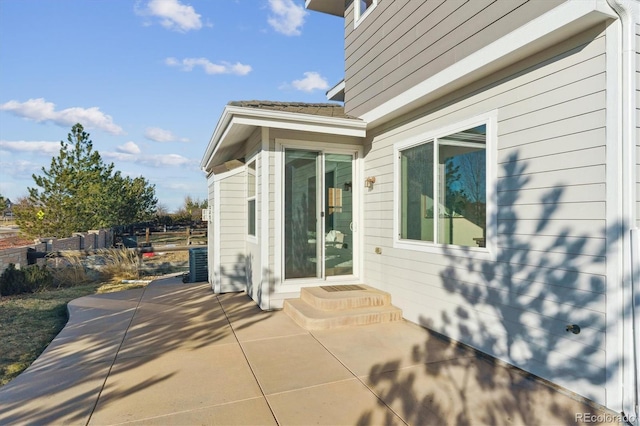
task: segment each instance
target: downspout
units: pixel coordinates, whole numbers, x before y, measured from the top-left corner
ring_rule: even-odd
[[[623,250],[622,291],[624,303],[621,312],[621,317],[623,332],[623,367],[623,382],[622,407],[628,423],[638,425],[640,421],[638,417],[640,399],[639,395],[640,329],[638,322],[640,315],[639,308],[636,304],[640,297],[640,231],[637,227],[636,194],[636,147],[638,143],[636,133],[636,59],[635,32],[636,20],[640,20],[640,2],[633,0],[606,0],[609,5],[619,17],[621,25],[620,54],[620,68],[619,72],[620,84],[621,141],[622,167],[622,242],[621,246]]]

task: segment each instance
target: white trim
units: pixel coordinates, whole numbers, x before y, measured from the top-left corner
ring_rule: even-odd
[[[261,158],[260,170],[261,186],[262,190],[261,195],[261,231],[259,237],[261,243],[260,248],[261,252],[260,269],[260,281],[262,298],[260,307],[267,310],[272,309],[271,300],[271,295],[269,291],[270,283],[273,279],[273,271],[270,271],[269,265],[270,241],[269,227],[271,219],[269,202],[270,198],[270,163],[269,158],[270,154],[269,139],[269,128],[261,128],[261,141],[262,149],[260,154]]]
[[[208,258],[207,267],[208,265],[208,279],[213,291],[214,287],[214,258],[215,254],[214,250],[215,242],[215,236],[217,233],[215,229],[214,217],[215,207],[215,202],[217,195],[215,192],[215,184],[213,175],[209,175],[207,178],[207,196],[209,215],[207,226],[207,236]]]
[[[621,197],[622,173],[622,156],[620,143],[621,131],[621,120],[619,94],[621,87],[621,82],[619,78],[620,60],[619,50],[620,26],[619,22],[614,22],[606,30],[606,72],[607,76],[606,97],[606,180],[607,184],[605,217],[607,226],[605,231],[607,248],[606,269],[606,303],[605,310],[607,319],[605,341],[606,364],[602,367],[607,369],[606,374],[609,379],[605,386],[607,390],[606,401],[596,401],[617,411],[621,411],[623,390],[622,383],[622,364],[621,359],[624,355],[623,349],[622,326],[619,321],[620,307],[624,302],[621,289],[623,262],[621,253],[622,249]]]
[[[485,260],[496,260],[497,256],[497,123],[498,110],[494,110],[484,114],[475,116],[450,125],[429,131],[394,144],[394,152],[393,156],[395,189],[393,193],[393,248],[411,250],[444,255],[450,255],[455,254],[469,258]],[[401,187],[399,153],[403,150],[431,140],[474,127],[486,123],[486,210],[487,218],[485,248],[469,247],[441,244],[434,242],[417,241],[400,239],[400,201]]]
[[[252,198],[254,202],[254,234],[250,234],[248,228],[246,231],[246,241],[253,244],[258,244],[258,233],[257,224],[258,220],[257,199],[258,199],[257,170],[258,163],[257,161],[258,155],[256,154],[251,157],[246,163],[245,167],[246,171],[247,185],[245,185],[245,193],[247,212],[247,220],[249,216],[248,203]],[[254,176],[254,195],[250,198],[247,193],[248,189],[248,176],[253,173]],[[251,170],[249,166],[253,161],[254,167],[253,172]],[[247,225],[248,227],[248,220]]]
[[[638,283],[637,273],[640,269],[640,258],[637,254],[637,184],[638,180],[636,151],[638,142],[636,117],[637,111],[636,73],[637,65],[636,25],[640,19],[640,3],[612,0],[608,2],[620,19],[607,28],[607,81],[612,80],[607,88],[607,154],[611,153],[611,158],[607,157],[607,170],[614,169],[607,175],[608,185],[614,182],[612,193],[606,195],[615,202],[613,211],[607,210],[607,224],[615,225],[615,230],[607,229],[614,243],[613,263],[607,257],[607,318],[613,318],[607,324],[607,354],[612,354],[612,359],[607,358],[607,366],[614,365],[613,371],[607,371],[608,388],[606,405],[629,416],[629,423],[639,425],[640,381],[639,326],[634,320],[638,307],[635,300]]]
[[[274,260],[273,264],[274,272],[274,280],[277,280],[276,289],[284,283],[284,258],[282,252],[284,231],[283,230],[283,185],[284,180],[283,175],[284,165],[283,161],[284,151],[279,139],[276,138],[274,152],[274,172],[275,176],[274,185],[274,221],[274,240],[273,251]]]
[[[220,251],[221,243],[220,237],[221,217],[220,210],[221,206],[220,193],[220,179],[214,179],[213,183],[214,189],[214,202],[213,225],[214,230],[213,241],[213,252],[208,254],[212,256],[212,265],[213,275],[212,288],[215,293],[221,293],[221,277],[220,273],[221,261],[221,249]]]
[[[370,7],[366,9],[364,13],[361,13],[360,6],[360,0],[353,0],[354,8],[354,29],[358,27],[371,13],[373,9],[375,9],[377,5],[379,0],[372,0],[372,3]]]
[[[554,44],[557,39],[564,39],[573,34],[586,29],[604,20],[617,18],[607,5],[605,0],[570,0],[473,53],[377,107],[359,116],[371,128],[404,114],[468,83],[526,57],[548,45]]]
[[[335,100],[334,98],[339,95],[342,94],[341,98],[343,103],[344,99],[344,93],[346,85],[345,86],[345,81],[344,79],[338,83],[333,87],[326,92],[326,98],[329,100]]]

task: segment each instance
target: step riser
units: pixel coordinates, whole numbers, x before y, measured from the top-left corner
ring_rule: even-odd
[[[402,310],[388,306],[384,312],[368,312],[360,314],[338,315],[327,318],[309,318],[299,311],[293,304],[286,300],[284,303],[284,312],[288,314],[298,325],[308,330],[319,330],[332,329],[344,327],[366,325],[371,324],[384,323],[402,320]]]
[[[377,294],[366,296],[357,296],[339,299],[320,299],[303,288],[301,292],[301,299],[312,306],[316,307],[318,309],[328,311],[359,308],[363,307],[386,306],[390,305],[391,301],[390,296]]]
[[[300,298],[285,300],[283,305],[284,311],[289,316],[299,325],[308,330],[319,330],[398,321],[402,320],[402,311],[398,308],[391,305],[391,298],[390,294],[362,284],[363,285],[307,287],[301,289]]]

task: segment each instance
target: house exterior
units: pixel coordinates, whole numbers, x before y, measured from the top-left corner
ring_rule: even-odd
[[[227,105],[203,156],[202,167],[208,174],[210,217],[210,281],[215,292],[246,290],[262,309],[277,309],[307,285],[364,283],[389,292],[405,318],[523,369],[618,412],[638,416],[640,320],[640,2],[636,0],[539,0],[519,1],[306,0],[306,8],[345,19],[345,78],[327,94],[345,105],[238,102]]]

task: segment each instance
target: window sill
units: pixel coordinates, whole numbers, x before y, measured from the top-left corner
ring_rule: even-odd
[[[488,260],[495,261],[496,259],[495,251],[488,247],[470,247],[464,246],[439,244],[421,241],[405,240],[401,240],[395,239],[393,245],[395,249],[409,250],[435,254],[443,256],[463,257],[471,259],[486,261]]]

